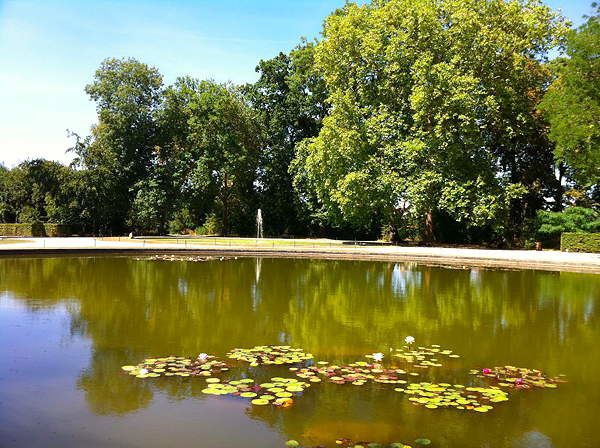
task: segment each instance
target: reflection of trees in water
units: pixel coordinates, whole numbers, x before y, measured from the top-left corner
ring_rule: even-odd
[[[277,343],[282,335],[294,345],[328,359],[353,360],[367,352],[400,346],[407,333],[424,343],[439,343],[456,349],[465,356],[456,366],[461,369],[495,360],[542,368],[554,373],[567,372],[574,381],[591,375],[600,363],[596,358],[581,366],[580,360],[598,356],[598,300],[600,296],[600,276],[567,273],[448,269],[384,262],[263,259],[258,277],[256,259],[225,260],[200,263],[147,261],[124,258],[68,258],[0,259],[0,286],[32,307],[47,306],[73,299],[71,331],[90,338],[94,347],[89,368],[82,374],[79,382],[93,411],[100,414],[121,414],[149,405],[154,387],[174,397],[202,396],[203,381],[164,378],[151,382],[138,381],[120,373],[120,365],[140,362],[144,357],[177,354],[192,356],[202,351],[223,355],[229,348]],[[362,391],[314,387],[290,411],[253,409],[248,412],[291,434],[323,432],[322,423],[335,417],[340,421],[355,422],[357,435],[364,418],[371,418],[386,424],[396,418],[382,413],[389,406],[404,406],[394,394],[383,394],[374,408]],[[570,370],[566,363],[579,366]]]
[[[113,351],[107,350],[101,352],[93,351],[90,367],[81,373],[78,383],[78,387],[85,391],[88,405],[93,412],[100,415],[123,414],[134,411],[147,406],[151,403],[153,396],[151,383],[137,382],[131,381],[131,378],[114,371],[115,367],[128,362],[128,353],[122,350]]]

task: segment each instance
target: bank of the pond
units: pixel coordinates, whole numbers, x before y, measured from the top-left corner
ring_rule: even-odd
[[[579,272],[600,273],[600,254],[572,253],[553,251],[497,250],[439,247],[416,247],[369,245],[368,243],[357,244],[353,242],[321,239],[317,240],[249,239],[225,238],[182,239],[74,238],[34,238],[24,241],[19,241],[0,246],[0,256],[124,254],[132,255],[162,253],[192,253],[202,255],[287,257],[303,258],[355,259],[394,261],[409,261],[438,265],[488,267],[518,269],[536,269]]]

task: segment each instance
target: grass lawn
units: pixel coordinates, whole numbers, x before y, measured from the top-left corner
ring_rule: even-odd
[[[322,239],[297,239],[267,238],[255,239],[257,238],[205,236],[207,237],[198,236],[200,237],[178,237],[165,238],[155,237],[151,238],[137,237],[132,241],[144,241],[148,244],[171,244],[188,245],[192,244],[216,246],[241,246],[264,247],[293,247],[297,246],[310,247],[322,247],[341,246],[345,243],[350,243],[342,240]],[[125,241],[130,240],[126,237],[109,237],[101,239],[108,241]]]

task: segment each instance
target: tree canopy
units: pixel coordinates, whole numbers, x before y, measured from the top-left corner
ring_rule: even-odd
[[[326,83],[332,108],[318,137],[301,142],[294,166],[297,181],[309,186],[319,199],[319,212],[335,222],[352,222],[356,227],[370,228],[378,224],[388,224],[399,230],[424,225],[426,215],[441,211],[467,226],[506,225],[513,206],[539,208],[544,188],[553,180],[551,149],[545,138],[543,125],[534,111],[550,75],[543,64],[547,50],[557,44],[565,29],[562,19],[538,1],[470,1],[390,0],[361,5],[350,3],[326,19],[323,38],[316,47],[316,64]]]
[[[585,187],[599,184],[600,178],[600,6],[595,5],[595,11],[580,28],[570,31],[567,37],[565,56],[553,61],[555,79],[545,95],[540,107],[545,112],[550,125],[549,137],[556,145],[554,150],[555,158],[569,168],[572,179]]]

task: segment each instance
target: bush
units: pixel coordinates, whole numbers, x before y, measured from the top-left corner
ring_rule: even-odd
[[[196,229],[196,233],[200,235],[220,235],[222,231],[221,225],[215,214],[211,214],[207,216],[207,217],[203,225]]]
[[[173,219],[169,223],[169,233],[174,234],[183,234],[192,229],[194,225],[192,217],[188,209],[184,208],[179,210],[174,214]]]
[[[72,230],[70,226],[61,224],[37,223],[0,223],[0,235],[3,236],[30,237],[54,237],[69,236],[72,234]]]
[[[600,253],[600,233],[573,233],[569,232],[567,233],[563,233],[561,237],[561,251],[570,252],[577,252]]]
[[[537,229],[535,237],[538,240],[543,242],[544,246],[553,247],[558,247],[561,238],[561,234],[574,232],[577,233],[589,233],[600,232],[600,213],[590,208],[578,207],[571,207],[562,212],[539,211],[537,215]]]

